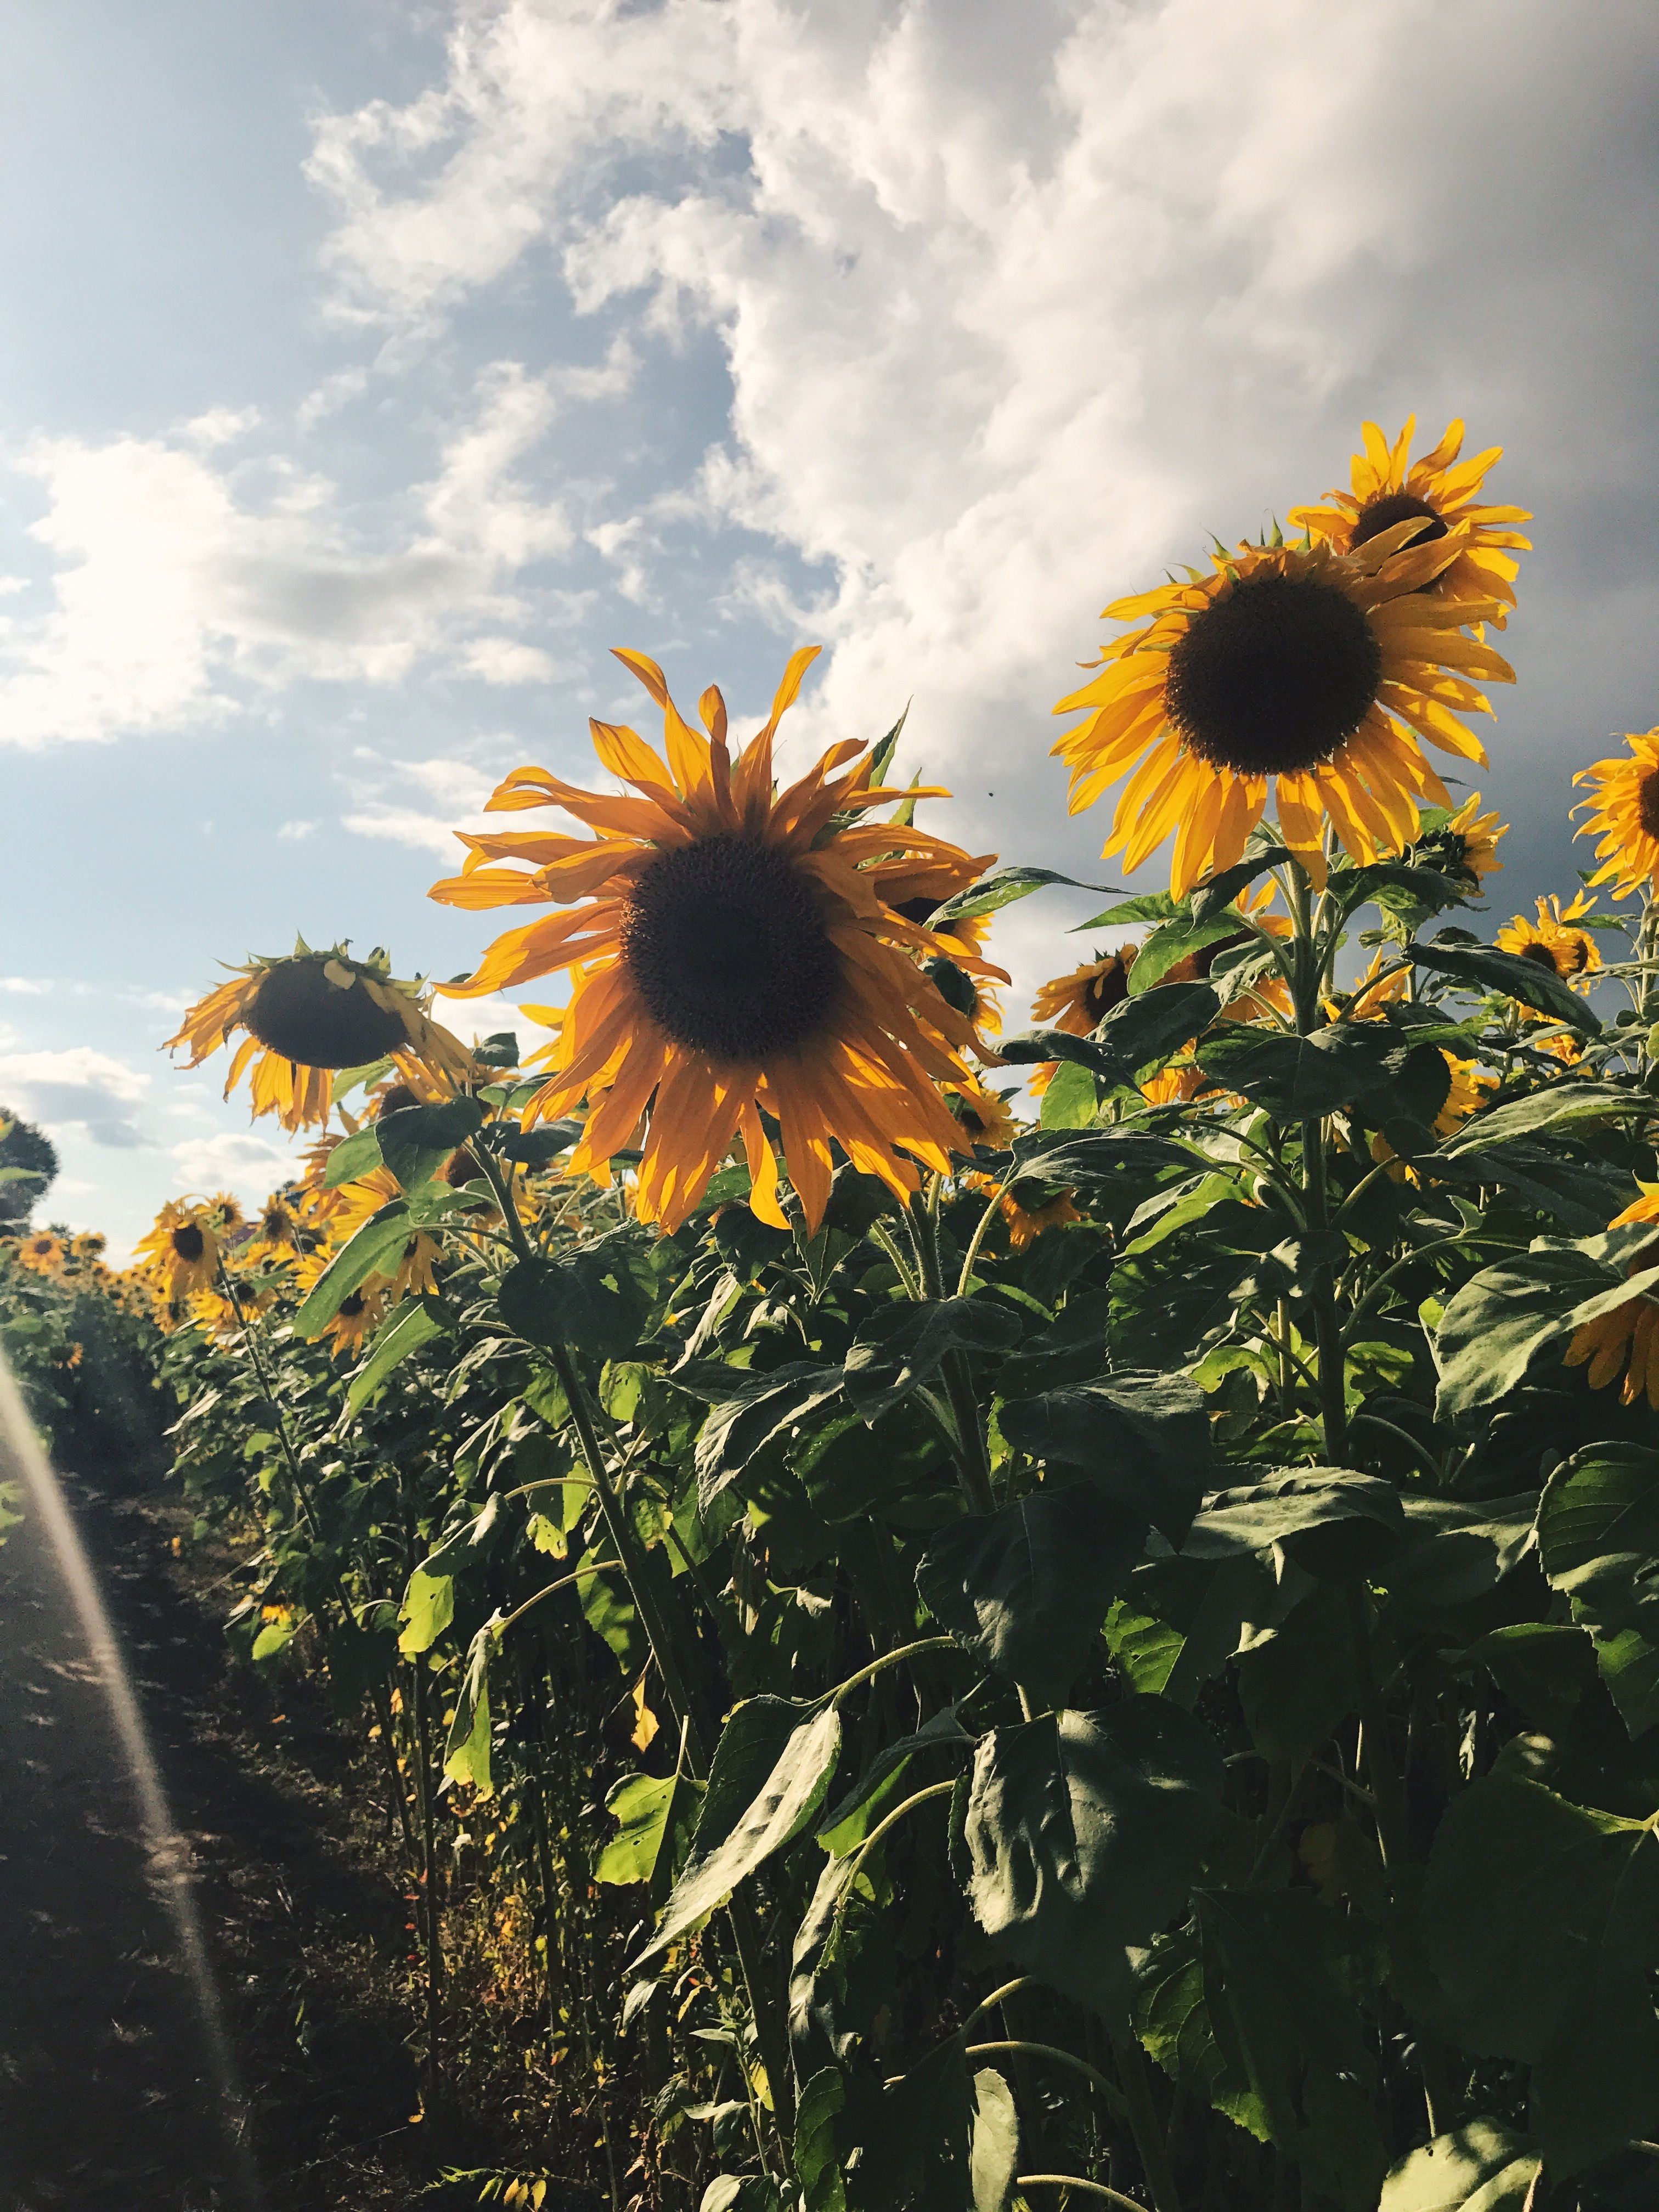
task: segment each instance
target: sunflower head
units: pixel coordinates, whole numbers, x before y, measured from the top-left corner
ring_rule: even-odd
[[[918,1186],[918,1162],[943,1173],[962,1139],[938,1085],[970,1077],[962,1053],[974,1040],[969,1021],[921,969],[927,959],[960,958],[963,947],[896,912],[888,895],[915,896],[919,868],[951,883],[980,864],[907,822],[862,820],[877,805],[921,796],[872,788],[868,749],[842,743],[781,792],[773,782],[773,738],[815,652],[793,656],[763,727],[734,759],[726,744],[726,708],[714,686],[700,700],[701,734],[678,711],[659,668],[640,653],[617,654],[664,710],[663,755],[625,726],[591,725],[600,763],[629,787],[621,796],[585,792],[532,767],[514,771],[492,797],[493,811],[553,805],[602,834],[595,840],[556,834],[463,836],[471,853],[461,875],[434,886],[434,897],[462,907],[549,903],[558,912],[498,939],[473,976],[449,994],[477,996],[562,969],[571,974],[571,994],[555,1043],[536,1056],[551,1070],[526,1121],[555,1118],[586,1099],[590,1111],[568,1171],[605,1179],[611,1158],[644,1129],[634,1197],[641,1218],[678,1227],[739,1138],[749,1162],[756,1212],[783,1227],[772,1125],[809,1224],[822,1220],[837,1144],[854,1164],[905,1195]]]
[[[1500,872],[1504,865],[1497,856],[1497,845],[1509,830],[1496,812],[1480,813],[1480,796],[1477,792],[1455,812],[1426,810],[1410,856],[1414,862],[1445,875],[1470,891],[1480,892],[1486,875]]]
[[[1135,868],[1174,830],[1172,888],[1176,896],[1240,859],[1273,786],[1279,835],[1318,884],[1324,883],[1324,823],[1357,860],[1401,850],[1418,832],[1421,799],[1451,810],[1450,796],[1420,748],[1423,740],[1468,758],[1486,757],[1454,710],[1487,709],[1471,677],[1513,680],[1506,662],[1463,629],[1497,605],[1419,596],[1456,553],[1454,538],[1414,544],[1409,519],[1340,556],[1326,542],[1249,544],[1213,555],[1211,568],[1107,608],[1106,617],[1139,624],[1105,648],[1100,675],[1057,704],[1054,712],[1088,711],[1053,749],[1071,767],[1071,811],[1081,811],[1129,771],[1105,849]]]
[[[1139,949],[1134,944],[1125,944],[1085,963],[1068,975],[1046,982],[1038,989],[1032,1004],[1033,1020],[1077,1036],[1091,1036],[1103,1018],[1127,997],[1129,974]]]
[[[1008,1191],[1001,1188],[997,1200],[999,1212],[1006,1225],[1011,1249],[1017,1254],[1024,1250],[1048,1229],[1080,1223],[1084,1218],[1073,1203],[1073,1193],[1066,1190],[1036,1207],[1024,1206]],[[982,1192],[988,1199],[1000,1189],[995,1177],[977,1172],[963,1176],[964,1187]]]
[[[150,1264],[167,1302],[175,1304],[212,1285],[220,1265],[220,1244],[209,1207],[200,1201],[171,1200],[163,1206],[150,1233],[136,1246],[136,1253]]]
[[[1519,507],[1484,503],[1479,500],[1486,476],[1503,454],[1498,447],[1462,460],[1464,423],[1454,420],[1437,447],[1413,463],[1410,455],[1417,422],[1413,416],[1392,444],[1373,422],[1363,425],[1363,449],[1351,457],[1350,489],[1327,491],[1324,504],[1292,508],[1287,518],[1292,526],[1346,554],[1389,533],[1401,529],[1404,543],[1420,547],[1444,542],[1449,554],[1425,588],[1451,600],[1497,603],[1478,617],[1502,629],[1515,602],[1514,580],[1519,570],[1511,553],[1530,548],[1515,526],[1532,519]]]
[[[1018,1129],[1006,1099],[977,1080],[951,1083],[945,1086],[945,1102],[973,1146],[996,1152],[1006,1151],[1012,1144]]]
[[[65,1248],[62,1239],[51,1232],[40,1231],[25,1237],[15,1247],[16,1256],[22,1265],[34,1272],[54,1276],[62,1271],[65,1258]]]
[[[1540,896],[1536,901],[1536,921],[1516,915],[1495,937],[1497,946],[1545,968],[1578,990],[1588,991],[1602,961],[1593,938],[1588,932],[1572,927],[1595,902],[1581,891],[1564,910],[1558,896]]]
[[[301,939],[289,957],[253,959],[187,1012],[168,1048],[190,1048],[189,1066],[195,1066],[239,1030],[246,1032],[231,1062],[226,1094],[249,1066],[253,1114],[276,1113],[288,1130],[328,1121],[334,1073],[391,1058],[411,1082],[424,1077],[462,1080],[471,1072],[471,1056],[459,1041],[428,1017],[421,985],[393,979],[386,954],[378,951],[364,961],[353,960],[343,945],[315,952]]]
[[[285,1192],[280,1190],[270,1194],[258,1212],[252,1224],[254,1235],[249,1249],[253,1254],[276,1255],[297,1253],[301,1248],[302,1231],[299,1214]]]
[[[1620,898],[1642,887],[1659,890],[1659,729],[1626,736],[1628,755],[1603,760],[1575,775],[1575,783],[1587,787],[1589,795],[1575,811],[1587,815],[1576,834],[1599,837],[1595,856],[1601,865],[1589,880],[1613,885],[1613,897]]]

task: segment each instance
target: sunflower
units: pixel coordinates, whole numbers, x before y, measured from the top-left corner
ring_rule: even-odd
[[[152,1231],[134,1248],[137,1254],[151,1262],[167,1302],[174,1304],[213,1284],[220,1262],[219,1242],[206,1207],[180,1200],[170,1200],[161,1208]]]
[[[400,1187],[389,1170],[377,1167],[337,1190],[339,1203],[330,1219],[331,1235],[342,1245],[385,1206],[402,1196]],[[417,1230],[406,1241],[392,1275],[375,1274],[369,1280],[382,1290],[389,1281],[393,1298],[436,1291],[434,1264],[441,1254],[437,1240]]]
[[[253,1232],[246,1248],[249,1256],[278,1258],[299,1255],[305,1248],[303,1229],[299,1213],[285,1189],[272,1193],[259,1208],[251,1224]]]
[[[1378,946],[1366,970],[1357,981],[1345,1004],[1339,1007],[1343,1018],[1364,1021],[1382,1019],[1385,1006],[1407,1000],[1410,994],[1412,969],[1398,961],[1396,945]],[[1328,1010],[1334,1014],[1339,1009],[1336,1002],[1328,1002]]]
[[[41,1231],[25,1237],[15,1247],[16,1258],[26,1267],[43,1274],[56,1275],[62,1271],[65,1257],[65,1248],[62,1239],[50,1232]]]
[[[275,1112],[287,1130],[326,1123],[331,1110],[333,1074],[389,1057],[411,1085],[432,1072],[460,1082],[472,1071],[471,1057],[459,1042],[423,1012],[421,986],[392,979],[386,954],[378,951],[365,962],[350,959],[343,946],[314,952],[301,940],[289,958],[254,958],[188,1012],[167,1048],[191,1048],[187,1066],[195,1067],[239,1030],[248,1032],[233,1057],[225,1089],[227,1097],[252,1062],[250,1082],[254,1116]]]
[[[1496,854],[1497,842],[1509,830],[1496,812],[1480,814],[1480,795],[1477,792],[1454,814],[1441,819],[1438,811],[1425,817],[1412,856],[1413,860],[1462,883],[1466,888],[1479,892],[1483,887],[1486,876],[1503,870]]]
[[[1139,947],[1128,942],[1079,967],[1067,975],[1048,981],[1038,989],[1032,1004],[1032,1021],[1079,1036],[1090,1036],[1108,1013],[1127,997],[1129,972]]]
[[[790,1178],[814,1230],[828,1200],[835,1145],[902,1198],[918,1187],[917,1164],[944,1173],[963,1139],[936,1086],[971,1079],[962,1053],[974,1042],[970,1025],[916,963],[960,949],[885,903],[886,889],[921,860],[941,866],[973,866],[958,849],[906,823],[858,823],[853,817],[900,794],[870,787],[868,750],[841,743],[781,793],[772,784],[773,738],[817,648],[792,658],[764,726],[732,762],[722,696],[711,686],[699,702],[707,737],[684,721],[655,664],[635,653],[618,653],[665,713],[666,763],[630,728],[591,724],[599,761],[632,790],[618,797],[586,793],[535,767],[515,770],[489,802],[498,811],[551,804],[601,833],[591,840],[548,833],[465,836],[472,852],[463,874],[433,886],[435,899],[468,908],[550,902],[564,910],[498,939],[471,979],[446,993],[480,996],[566,968],[573,983],[549,1079],[525,1110],[527,1126],[587,1100],[592,1109],[568,1172],[599,1176],[647,1117],[635,1200],[638,1215],[672,1231],[684,1221],[739,1135],[749,1161],[756,1213],[781,1226],[777,1164],[762,1111],[775,1124]]]
[[[1203,1086],[1205,1078],[1202,1071],[1194,1064],[1170,1064],[1159,1071],[1140,1087],[1141,1094],[1150,1105],[1159,1105],[1189,1102]]]
[[[1073,1202],[1073,1193],[1065,1190],[1040,1206],[1027,1208],[1004,1188],[998,1198],[998,1210],[1006,1224],[1011,1249],[1015,1253],[1022,1252],[1048,1229],[1081,1222],[1085,1218]],[[995,1176],[976,1172],[963,1176],[963,1187],[983,1193],[988,1199],[1000,1188]]]
[[[1571,927],[1595,902],[1582,890],[1564,910],[1558,896],[1537,897],[1535,923],[1518,915],[1496,934],[1495,945],[1547,969],[1577,989],[1588,991],[1601,963],[1599,951],[1589,933]]]
[[[1519,569],[1510,551],[1530,549],[1530,542],[1513,527],[1532,518],[1520,507],[1476,503],[1485,477],[1503,454],[1498,447],[1460,462],[1465,424],[1452,421],[1438,447],[1414,464],[1408,459],[1417,420],[1411,416],[1391,447],[1376,423],[1363,425],[1364,451],[1351,456],[1351,490],[1326,492],[1329,505],[1291,508],[1286,520],[1293,526],[1346,554],[1413,519],[1419,525],[1406,542],[1421,545],[1452,539],[1457,554],[1433,580],[1439,594],[1462,601],[1498,602],[1479,617],[1503,629],[1515,599],[1513,584]]]
[[[1498,1085],[1497,1075],[1480,1067],[1475,1060],[1442,1051],[1449,1073],[1448,1093],[1431,1125],[1432,1133],[1442,1139],[1451,1135],[1487,1098]],[[1370,1154],[1374,1160],[1387,1166],[1390,1177],[1396,1182],[1419,1182],[1417,1173],[1400,1160],[1386,1137],[1379,1132],[1370,1137]]]
[[[1283,941],[1293,933],[1288,918],[1267,913],[1277,895],[1277,884],[1270,881],[1245,889],[1233,903],[1255,927],[1234,931],[1197,949],[1170,967],[1159,983],[1208,981],[1218,960],[1224,955],[1252,944],[1256,930]],[[1258,978],[1251,988],[1230,999],[1220,1019],[1246,1023],[1266,1020],[1273,1012],[1288,1018],[1291,1012],[1290,992],[1282,975],[1274,968]]]
[[[945,942],[947,957],[975,982],[975,1001],[969,1018],[976,1032],[993,1036],[1001,1033],[1001,1006],[988,984],[1008,981],[1006,972],[985,962],[983,953],[993,915],[938,916],[938,908],[976,882],[994,862],[995,855],[969,856],[948,848],[943,858],[915,854],[886,855],[881,893],[882,902],[903,921],[921,927]]]
[[[386,1310],[386,1295],[383,1282],[372,1281],[349,1293],[321,1334],[331,1340],[335,1357],[360,1350],[365,1339],[378,1325]]]
[[[972,1146],[999,1152],[1010,1148],[1018,1130],[1006,1098],[975,1079],[967,1083],[953,1082],[945,1085],[945,1099],[951,1111],[966,1133]]]
[[[1274,785],[1279,834],[1319,887],[1324,884],[1323,822],[1357,860],[1402,849],[1419,832],[1421,799],[1450,810],[1451,798],[1421,750],[1422,739],[1458,757],[1485,762],[1485,750],[1454,712],[1491,711],[1471,678],[1513,681],[1508,664],[1460,627],[1497,611],[1497,601],[1460,602],[1419,594],[1457,554],[1455,542],[1404,547],[1410,526],[1399,525],[1344,557],[1324,544],[1246,545],[1212,556],[1212,569],[1113,604],[1104,617],[1138,623],[1103,649],[1098,675],[1053,710],[1089,712],[1052,749],[1071,769],[1070,811],[1085,810],[1130,769],[1104,851],[1135,869],[1175,830],[1171,888],[1176,896],[1238,860]]]
[[[1577,1328],[1563,1358],[1569,1368],[1589,1364],[1589,1382],[1593,1389],[1605,1388],[1624,1373],[1621,1401],[1629,1406],[1645,1393],[1650,1407],[1659,1413],[1659,1304],[1648,1297],[1640,1295]],[[1659,1185],[1638,1182],[1641,1195],[1608,1224],[1610,1230],[1636,1222],[1659,1221]],[[1645,1243],[1625,1264],[1627,1279],[1659,1263],[1659,1238]]]
[[[1591,796],[1574,810],[1589,815],[1576,834],[1601,836],[1595,855],[1603,865],[1589,880],[1595,884],[1612,883],[1613,898],[1622,898],[1640,887],[1659,890],[1659,726],[1644,732],[1626,735],[1630,757],[1605,759],[1575,775],[1574,783],[1589,787]]]

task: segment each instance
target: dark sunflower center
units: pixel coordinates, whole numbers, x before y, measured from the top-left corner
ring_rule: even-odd
[[[1364,614],[1334,584],[1268,569],[1238,580],[1200,611],[1170,653],[1166,695],[1170,718],[1200,758],[1245,775],[1296,773],[1327,762],[1355,733],[1376,697],[1382,674],[1382,653]]]
[[[172,1234],[172,1245],[176,1255],[186,1261],[193,1262],[201,1259],[205,1249],[205,1240],[203,1230],[193,1223],[177,1228]]]
[[[420,1102],[414,1090],[409,1085],[399,1083],[391,1086],[380,1101],[376,1112],[376,1119],[383,1119],[392,1114],[416,1106]]]
[[[1405,542],[1409,544],[1424,544],[1448,535],[1448,524],[1431,505],[1414,494],[1400,490],[1378,495],[1362,507],[1353,526],[1350,544],[1356,548],[1381,535],[1385,531],[1412,518],[1421,518],[1425,525]]]
[[[665,853],[637,878],[621,931],[623,962],[651,1016],[673,1042],[721,1061],[756,1061],[797,1049],[823,1030],[837,1009],[843,990],[842,960],[826,932],[816,887],[787,856],[753,838],[718,836]]]
[[[893,910],[907,921],[919,927],[926,927],[939,902],[929,897],[917,897],[898,902]]]
[[[1640,778],[1638,788],[1638,812],[1641,829],[1649,836],[1659,840],[1659,771],[1652,771]]]
[[[347,1295],[341,1302],[338,1311],[341,1317],[349,1320],[358,1317],[364,1310],[364,1299],[362,1292],[354,1291]]]
[[[365,1066],[408,1041],[398,1017],[378,1004],[358,977],[343,989],[327,980],[322,960],[295,959],[270,968],[261,978],[246,1013],[247,1028],[261,1043],[281,1057],[301,1065],[331,1069]]]
[[[1125,1000],[1127,994],[1127,969],[1124,961],[1118,957],[1085,986],[1082,1000],[1083,1009],[1093,1023],[1097,1024],[1109,1010]]]
[[[1561,974],[1560,965],[1553,949],[1547,944],[1540,941],[1532,941],[1522,948],[1520,957],[1542,967],[1557,975]]]

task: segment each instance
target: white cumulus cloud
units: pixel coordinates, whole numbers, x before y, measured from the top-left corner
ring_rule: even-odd
[[[134,1111],[148,1097],[150,1076],[96,1048],[82,1046],[60,1049],[0,1053],[0,1099],[52,1129],[65,1127],[82,1128],[95,1145],[128,1150],[144,1143]]]

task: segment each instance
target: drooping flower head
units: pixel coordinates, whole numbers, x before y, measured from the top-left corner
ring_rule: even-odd
[[[945,1086],[946,1103],[964,1133],[969,1146],[1000,1152],[1011,1147],[1019,1129],[1006,1098],[976,1079],[967,1083],[951,1082]]]
[[[1032,1019],[1036,1023],[1081,1036],[1090,1036],[1105,1016],[1127,996],[1129,973],[1139,948],[1129,942],[1080,966],[1066,975],[1049,981],[1039,988],[1032,1004]]]
[[[1501,872],[1504,864],[1497,856],[1497,843],[1509,830],[1496,811],[1480,814],[1480,794],[1476,793],[1455,812],[1442,819],[1437,812],[1425,817],[1413,847],[1413,859],[1459,882],[1468,890],[1480,891],[1487,875]]]
[[[252,1223],[254,1235],[248,1247],[250,1256],[290,1257],[304,1249],[304,1234],[298,1212],[285,1191],[273,1192],[262,1205]]]
[[[1659,890],[1659,726],[1643,733],[1626,735],[1629,757],[1607,758],[1575,775],[1574,782],[1589,787],[1591,795],[1575,810],[1588,815],[1577,834],[1600,837],[1595,854],[1601,865],[1590,881],[1613,885],[1611,896],[1619,899],[1644,886]]]
[[[591,724],[600,763],[629,788],[616,797],[586,792],[533,767],[514,771],[489,801],[496,811],[555,805],[599,833],[592,839],[547,832],[464,835],[471,853],[462,873],[433,886],[433,897],[468,908],[549,902],[558,913],[499,938],[458,995],[484,995],[562,969],[572,975],[571,998],[527,1121],[556,1117],[586,1097],[591,1111],[568,1171],[605,1177],[610,1159],[647,1120],[635,1192],[636,1212],[672,1230],[684,1219],[739,1134],[750,1163],[755,1212],[781,1226],[777,1164],[762,1113],[776,1123],[790,1178],[813,1227],[828,1201],[833,1144],[899,1194],[918,1187],[917,1162],[944,1173],[962,1138],[937,1086],[969,1079],[969,1023],[922,972],[918,958],[961,957],[962,948],[893,910],[886,890],[922,859],[957,867],[967,856],[908,823],[860,822],[868,809],[906,795],[870,787],[867,750],[841,743],[786,790],[773,788],[774,733],[817,649],[793,657],[763,729],[732,760],[721,695],[712,686],[699,702],[705,735],[684,722],[656,665],[636,653],[617,654],[664,710],[665,761],[629,727]]]
[[[1623,1375],[1621,1401],[1629,1406],[1645,1394],[1651,1409],[1659,1413],[1659,1306],[1650,1297],[1639,1295],[1577,1328],[1563,1358],[1568,1367],[1588,1364],[1589,1387],[1602,1389]],[[1659,1222],[1659,1185],[1638,1182],[1639,1196],[1610,1221],[1609,1230],[1636,1223]],[[1659,1237],[1644,1243],[1624,1264],[1627,1279],[1659,1263]]]
[[[1515,602],[1514,580],[1519,570],[1510,551],[1530,549],[1530,542],[1515,528],[1532,517],[1520,507],[1479,503],[1485,477],[1503,454],[1497,447],[1461,461],[1465,424],[1455,419],[1435,449],[1413,464],[1409,458],[1417,419],[1413,416],[1391,446],[1374,422],[1362,426],[1363,450],[1351,456],[1351,489],[1327,491],[1327,505],[1292,507],[1286,519],[1291,526],[1346,554],[1408,520],[1419,526],[1405,542],[1423,544],[1455,538],[1458,550],[1432,581],[1436,593],[1462,601],[1498,602],[1496,609],[1479,617],[1502,629]]]
[[[428,1017],[421,985],[392,979],[386,955],[378,951],[363,962],[349,958],[343,946],[314,952],[300,939],[292,957],[253,959],[187,1012],[168,1049],[188,1046],[193,1068],[240,1030],[247,1032],[231,1061],[225,1089],[227,1097],[249,1066],[253,1116],[275,1113],[287,1130],[326,1123],[331,1109],[333,1076],[340,1070],[366,1066],[389,1056],[410,1081],[436,1072],[457,1082],[471,1072],[471,1056],[457,1038]]]
[[[1537,897],[1535,922],[1516,915],[1494,938],[1497,947],[1541,965],[1580,991],[1588,991],[1602,961],[1590,933],[1572,927],[1596,902],[1582,890],[1564,910],[1557,896]]]
[[[185,1200],[169,1200],[162,1208],[150,1233],[134,1248],[137,1256],[149,1262],[158,1277],[164,1298],[173,1304],[211,1285],[219,1267],[220,1245],[207,1207]]]
[[[1456,601],[1422,592],[1458,554],[1458,539],[1402,547],[1411,526],[1403,522],[1343,556],[1325,544],[1244,545],[1213,555],[1212,574],[1189,568],[1186,578],[1107,607],[1104,617],[1137,624],[1104,648],[1097,677],[1057,704],[1054,713],[1087,712],[1052,749],[1071,769],[1070,811],[1084,811],[1127,774],[1105,849],[1133,870],[1175,831],[1171,888],[1176,896],[1238,860],[1273,789],[1280,836],[1319,886],[1324,883],[1323,825],[1361,862],[1401,849],[1418,833],[1421,799],[1450,809],[1452,799],[1421,749],[1424,740],[1460,757],[1485,762],[1486,753],[1458,714],[1491,709],[1473,678],[1513,681],[1508,664],[1462,627],[1492,614],[1498,601]]]

